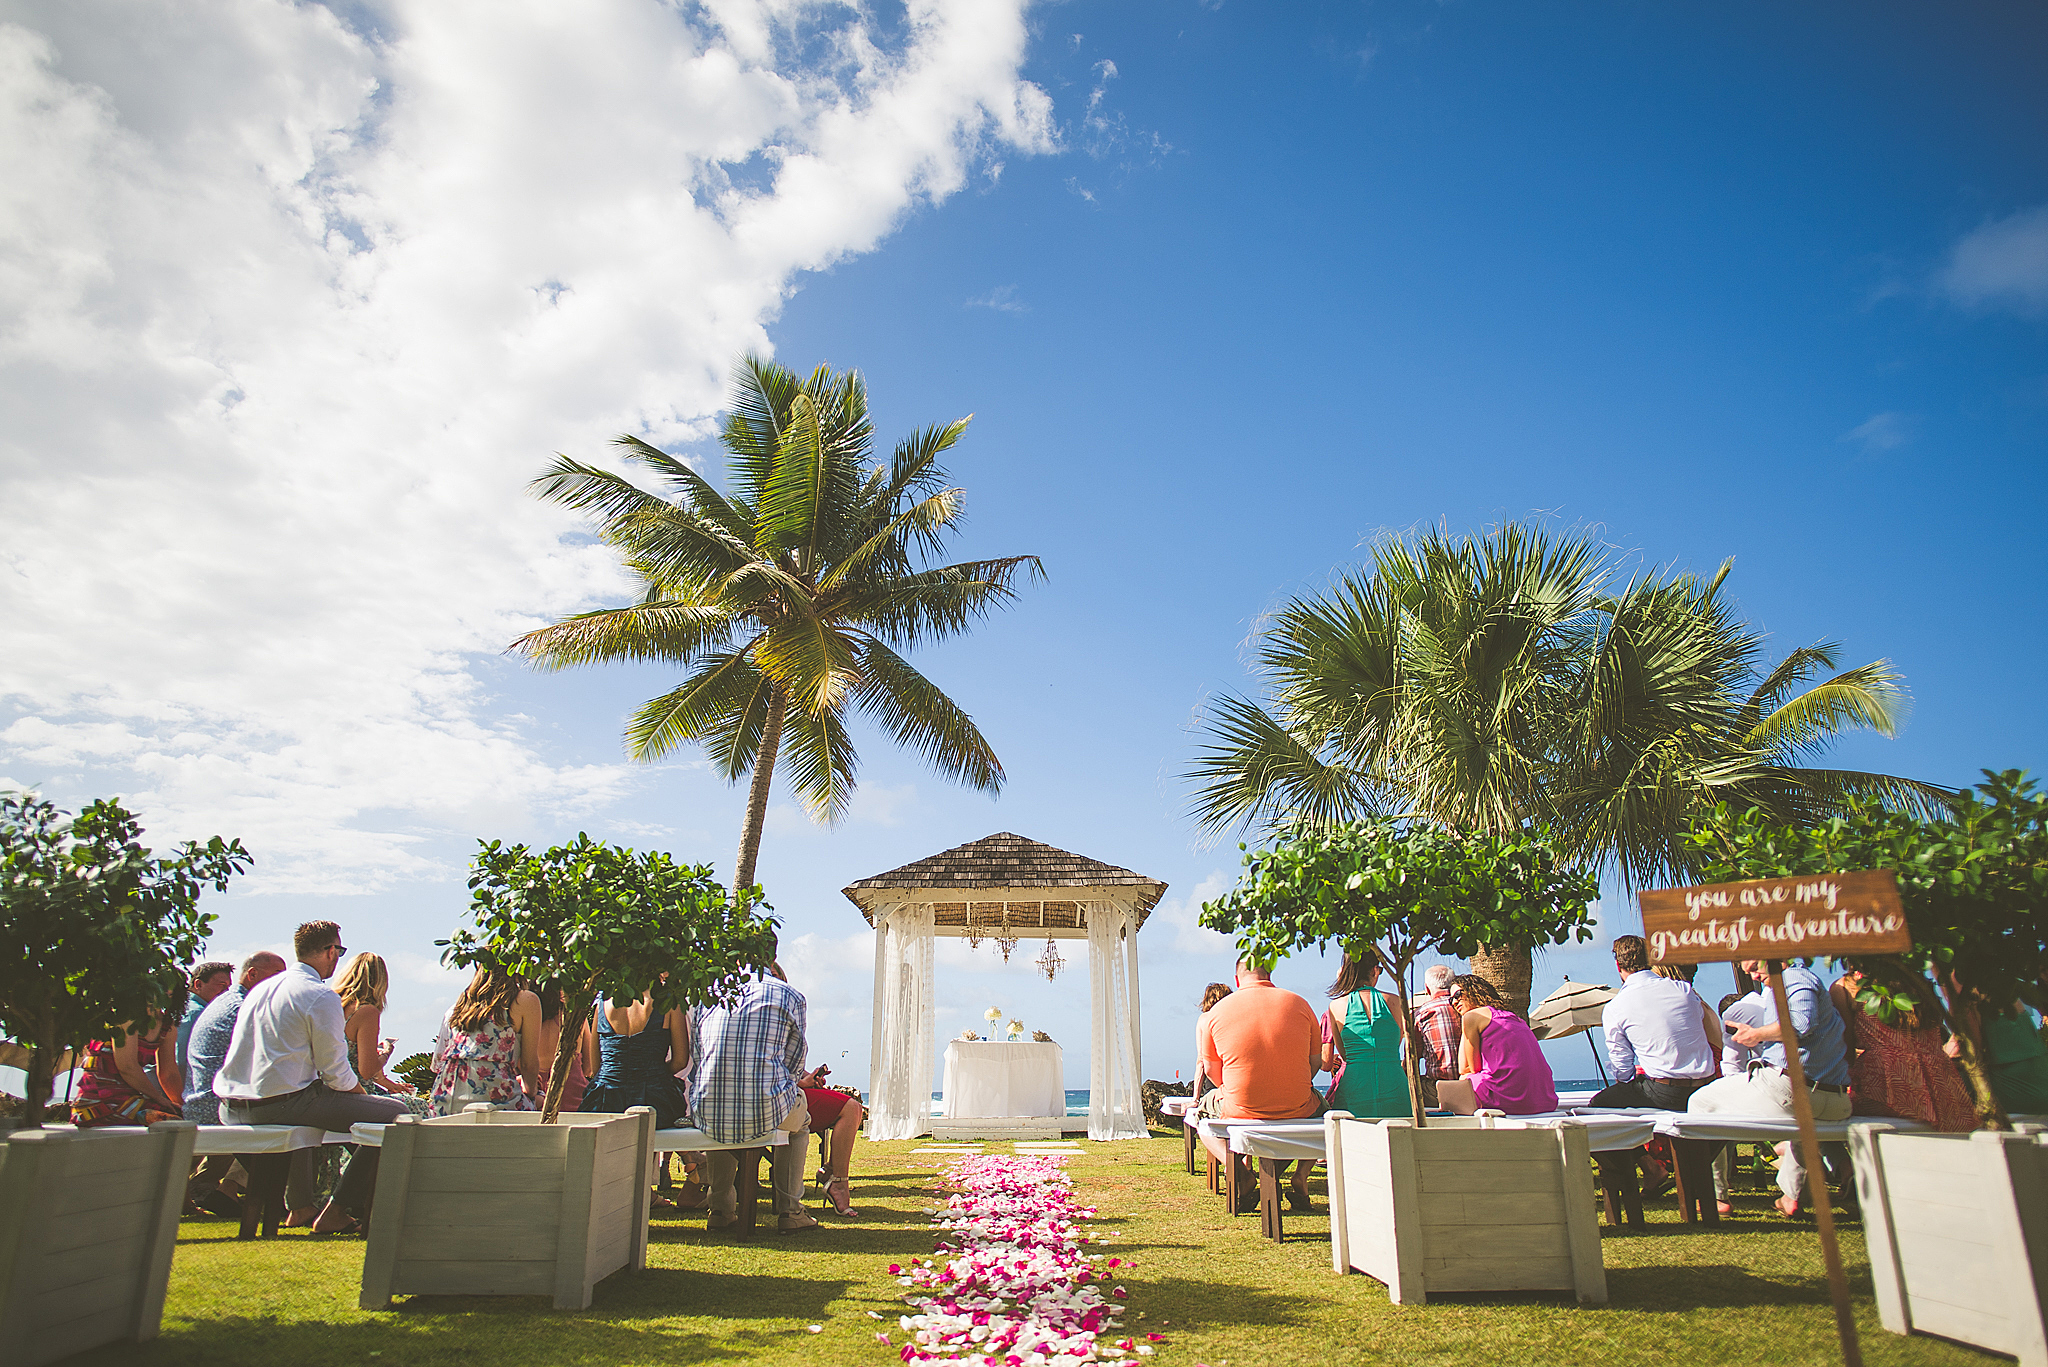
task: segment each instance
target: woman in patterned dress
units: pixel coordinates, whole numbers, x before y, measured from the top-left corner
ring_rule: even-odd
[[[177,1030],[190,986],[181,981],[175,1002],[126,1027],[120,1044],[97,1039],[88,1043],[85,1075],[72,1102],[72,1123],[81,1128],[112,1125],[145,1126],[161,1121],[181,1119],[183,1085],[174,1058]]]
[[[491,1103],[508,1110],[533,1110],[539,1092],[538,1061],[542,1014],[538,997],[502,971],[481,966],[450,1012],[434,1058],[436,1077],[430,1100],[434,1115],[458,1114],[469,1103]]]
[[[1886,1024],[1864,1010],[1853,996],[1864,980],[1860,973],[1850,972],[1830,987],[1830,997],[1844,1025],[1845,1043],[1850,1051],[1851,1091],[1856,1115],[1900,1117],[1920,1121],[1940,1131],[1965,1132],[1976,1128],[1976,1115],[1963,1079],[1945,1048],[1942,1030],[1932,1022],[1932,1011],[1914,1011],[1895,1024]]]

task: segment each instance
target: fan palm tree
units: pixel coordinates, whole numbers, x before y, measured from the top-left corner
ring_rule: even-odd
[[[947,777],[992,794],[1002,787],[1003,766],[966,711],[908,663],[901,652],[962,632],[1014,596],[1018,575],[1043,576],[1038,558],[1027,555],[931,567],[964,513],[963,495],[938,462],[965,432],[969,418],[912,433],[884,465],[872,461],[873,433],[862,376],[819,367],[802,379],[784,367],[748,355],[738,363],[730,412],[721,429],[734,491],[723,495],[681,460],[631,435],[614,439],[627,458],[659,475],[665,491],[654,494],[613,472],[559,455],[533,486],[541,496],[594,516],[599,537],[618,550],[643,587],[637,603],[576,614],[517,639],[511,649],[547,670],[618,661],[662,661],[689,671],[675,688],[640,707],[624,734],[630,756],[650,762],[689,742],[701,743],[729,783],[751,776],[732,886],[752,886],[767,801],[778,762],[784,760],[798,797],[814,819],[831,823],[844,814],[855,787],[858,759],[848,727],[850,709],[863,715]]]
[[[1273,828],[1403,810],[1456,829],[1501,833],[1533,823],[1548,824],[1567,856],[1615,872],[1626,888],[1692,873],[1694,861],[1680,839],[1692,812],[1717,800],[1817,818],[1857,793],[1920,809],[1941,803],[1948,790],[1885,775],[1804,767],[1802,762],[1857,726],[1895,735],[1907,702],[1898,677],[1883,660],[1804,686],[1837,663],[1838,646],[1805,646],[1758,679],[1761,642],[1717,597],[1728,567],[1714,577],[1644,575],[1610,591],[1613,570],[1590,537],[1508,524],[1479,539],[1437,532],[1375,546],[1370,572],[1343,576],[1330,592],[1288,603],[1264,634],[1257,658],[1267,698],[1224,697],[1213,710],[1208,743],[1193,766],[1195,816],[1207,828]],[[1486,946],[1474,964],[1517,1007],[1526,1003],[1531,966],[1526,946]]]

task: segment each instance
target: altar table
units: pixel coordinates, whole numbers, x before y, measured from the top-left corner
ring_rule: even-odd
[[[1066,1113],[1062,1049],[1057,1043],[976,1041],[951,1041],[945,1051],[941,1115],[947,1118],[1064,1117]]]

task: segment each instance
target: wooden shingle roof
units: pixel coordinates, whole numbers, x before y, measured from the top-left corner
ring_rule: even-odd
[[[1144,919],[1166,890],[1166,884],[1125,869],[1003,831],[852,883],[843,890],[872,924],[875,906],[899,899],[888,894],[911,894],[907,900],[945,902],[956,900],[978,902],[986,898],[1015,902],[1028,901],[1065,906],[1077,898],[1099,897],[1119,889],[1117,900],[1128,900]]]

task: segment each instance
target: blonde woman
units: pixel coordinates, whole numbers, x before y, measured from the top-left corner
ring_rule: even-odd
[[[387,963],[375,953],[360,952],[351,960],[334,985],[344,1010],[344,1032],[350,1063],[368,1093],[399,1098],[417,1115],[428,1114],[426,1102],[409,1083],[390,1077],[383,1071],[393,1049],[380,1038],[381,1017],[390,988]]]
[[[538,996],[501,970],[481,966],[448,1014],[447,1027],[434,1055],[436,1081],[432,1091],[432,1112],[440,1116],[457,1113],[470,1103],[492,1103],[506,1109],[533,1110],[539,1091],[539,1047],[541,1032],[541,1008]]]

